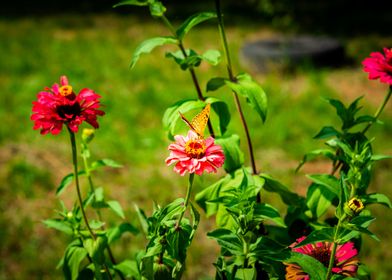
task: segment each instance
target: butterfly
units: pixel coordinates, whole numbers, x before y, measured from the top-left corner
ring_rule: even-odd
[[[211,107],[209,103],[207,103],[207,104],[200,113],[199,113],[190,121],[187,120],[184,115],[180,112],[179,113],[182,119],[189,127],[189,128],[197,134],[199,138],[204,138],[204,132],[209,118],[210,112],[210,107]]]

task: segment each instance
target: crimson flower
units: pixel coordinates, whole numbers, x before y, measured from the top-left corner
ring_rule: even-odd
[[[355,248],[353,242],[349,242],[337,246],[334,263],[332,270],[333,273],[343,275],[348,277],[352,277],[356,274],[358,266],[359,261],[357,257],[358,252]],[[294,247],[301,242],[307,237],[303,236],[289,247],[292,247],[292,251],[311,256],[319,261],[327,267],[328,267],[332,248],[332,242],[318,242],[314,244],[307,244],[303,246],[295,248]],[[286,280],[311,280],[308,274],[304,272],[300,266],[296,264],[286,264]]]
[[[171,151],[169,156],[166,160],[166,164],[169,165],[176,163],[173,170],[183,176],[186,172],[195,173],[200,176],[205,171],[209,173],[214,172],[224,164],[224,154],[222,148],[218,145],[214,145],[214,138],[210,137],[206,139],[201,138],[194,132],[191,129],[186,136],[178,135],[175,136],[176,142],[169,145],[168,149]]]
[[[69,85],[68,80],[66,76],[60,76],[60,85],[55,84],[50,88],[46,86],[45,91],[39,92],[37,96],[38,100],[33,102],[32,115],[30,119],[34,121],[34,125],[33,129],[41,129],[40,133],[43,134],[51,133],[55,135],[60,133],[64,123],[72,132],[76,133],[80,124],[85,121],[95,128],[99,127],[97,120],[97,116],[101,116],[105,113],[97,108],[101,107],[98,99],[101,97],[92,90],[87,88],[82,89],[77,96],[74,92],[71,85]]]
[[[377,52],[370,53],[370,57],[366,58],[362,63],[364,67],[364,71],[369,73],[369,79],[380,79],[380,82],[388,84],[392,86],[392,49],[383,48],[384,54]]]

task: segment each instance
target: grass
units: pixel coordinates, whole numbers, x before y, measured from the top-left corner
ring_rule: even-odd
[[[6,19],[0,20],[0,89],[0,117],[2,121],[0,128],[0,211],[0,245],[0,279],[61,279],[61,271],[54,269],[65,247],[66,238],[43,226],[41,220],[55,216],[54,207],[60,204],[54,192],[62,177],[72,171],[69,139],[65,132],[57,136],[42,136],[31,128],[31,103],[39,91],[57,81],[60,75],[66,74],[75,89],[89,87],[102,95],[106,116],[99,121],[101,126],[91,147],[96,158],[111,158],[125,165],[121,170],[106,170],[95,177],[97,185],[103,186],[107,195],[120,200],[130,220],[135,220],[134,203],[150,211],[154,200],[161,205],[185,194],[186,178],[179,178],[164,163],[168,141],[160,121],[166,108],[181,98],[192,98],[196,96],[189,74],[180,70],[170,61],[162,57],[169,48],[156,49],[151,55],[142,56],[134,71],[128,68],[132,52],[141,41],[153,36],[168,35],[160,23],[130,17],[110,15],[68,15]],[[243,102],[254,143],[258,168],[271,174],[302,193],[306,192],[307,182],[303,172],[319,172],[329,167],[321,161],[305,166],[305,171],[294,175],[293,170],[305,152],[323,145],[311,139],[321,126],[337,122],[332,109],[322,97],[339,97],[349,102],[359,95],[364,95],[364,110],[372,114],[382,98],[385,88],[374,82],[368,82],[358,63],[371,50],[377,50],[381,44],[391,44],[392,37],[381,38],[374,35],[352,38],[342,38],[356,66],[337,69],[300,69],[293,73],[254,74],[269,96],[269,115],[266,124],[262,125],[259,118]],[[373,207],[377,220],[371,229],[383,240],[379,244],[366,238],[362,256],[376,279],[387,279],[392,270],[389,260],[391,256],[392,237],[389,225],[392,221],[392,216],[380,207]],[[213,276],[213,261],[218,250],[213,241],[207,239],[204,233],[212,227],[214,221],[203,218],[188,260],[187,279],[204,279]],[[227,27],[236,69],[252,70],[238,64],[237,54],[244,40],[254,38],[255,34],[266,36],[275,32],[267,28],[262,29],[253,22],[245,25]],[[201,52],[210,48],[219,48],[216,26],[204,25],[186,38],[185,44]],[[386,125],[373,127],[371,133],[377,137],[374,143],[377,153],[391,154],[392,127],[390,105],[382,117]],[[378,164],[373,189],[391,195],[390,160]],[[118,256],[128,256],[136,251],[144,241],[141,237],[126,236],[115,250]],[[210,77],[225,75],[224,66],[214,67],[203,65],[197,72],[203,88]],[[211,94],[227,101],[234,113],[231,94],[224,90]],[[233,113],[233,123],[229,129],[239,134],[245,143],[238,117]],[[198,190],[215,180],[216,176],[206,176],[196,181]],[[71,188],[69,195],[62,198],[70,208],[75,198]],[[113,218],[108,214],[109,222]]]

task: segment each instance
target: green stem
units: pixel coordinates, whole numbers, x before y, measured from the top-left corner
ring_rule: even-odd
[[[186,50],[181,39],[178,37],[175,29],[168,19],[164,14],[161,18],[170,31],[176,38],[178,41],[178,45],[185,59],[186,58],[188,57]],[[207,100],[206,99],[203,95],[196,73],[193,67],[189,67],[189,71],[191,75],[192,81],[195,87],[197,94],[199,100],[203,101]],[[208,119],[207,126],[211,137],[215,138],[215,136],[213,128],[210,119]]]
[[[221,9],[220,4],[220,0],[215,0],[215,3],[218,21],[219,31],[223,45],[224,54],[226,58],[227,68],[229,78],[232,82],[236,82],[236,78],[233,74],[233,70],[231,61],[230,52],[224,26]],[[240,116],[240,119],[245,132],[252,169],[253,174],[258,174],[256,163],[254,155],[253,147],[249,130],[247,123],[242,110],[240,101],[237,93],[233,90],[233,94],[237,110]]]
[[[377,110],[374,116],[375,119],[373,121],[369,122],[367,126],[366,126],[362,132],[363,134],[366,133],[369,128],[376,122],[380,115],[383,111],[390,98],[392,94],[392,86],[390,86],[388,92],[384,98],[383,102]]]
[[[329,263],[326,276],[326,280],[328,280],[331,278],[332,274],[332,269],[335,261],[335,257],[337,248],[338,245],[336,241],[338,236],[338,234],[340,227],[341,223],[346,217],[346,215],[344,213],[343,215],[339,220],[337,225],[335,231],[333,242],[331,250]]]
[[[75,134],[68,128],[68,130],[70,134],[70,137],[72,149],[72,155],[74,170],[74,174],[79,205],[82,213],[83,219],[92,239],[96,242],[96,236],[89,224],[85,211],[84,212],[83,202],[80,189],[78,173],[77,152],[76,142],[75,138]],[[105,262],[104,267],[109,279],[112,280],[112,277],[109,269],[106,263]]]
[[[188,206],[190,197],[193,184],[194,177],[194,173],[191,173],[189,176],[187,191],[185,200],[184,204],[184,208],[180,215],[180,216],[176,224],[176,228],[178,228],[180,225],[182,219],[185,213]]]
[[[84,167],[89,184],[90,188],[90,190],[94,195],[94,201],[96,201],[95,193],[95,189],[90,170],[90,168],[88,160],[85,154],[82,153],[83,163],[84,163]],[[113,265],[117,264],[116,260],[110,247],[108,243],[107,248],[106,248],[110,259]],[[99,209],[95,209],[98,217],[101,222],[103,220],[102,217],[101,211]],[[125,278],[121,272],[122,271],[117,271],[117,272],[122,280],[125,280]],[[105,229],[105,226],[102,227]]]
[[[78,198],[79,204],[85,224],[93,240],[96,240],[96,236],[92,230],[89,224],[85,211],[84,212],[83,202],[80,189],[79,182],[78,172],[77,155],[77,151],[75,138],[75,134],[68,128],[70,135],[71,144],[72,148],[72,155],[74,170],[74,174],[76,185],[77,194]]]

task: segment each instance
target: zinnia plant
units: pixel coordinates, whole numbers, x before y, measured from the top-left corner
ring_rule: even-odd
[[[352,277],[356,274],[358,266],[359,261],[357,257],[358,252],[355,248],[353,242],[348,242],[341,245],[338,245],[336,251],[332,268],[332,272],[336,274],[340,274],[348,277]],[[327,267],[328,267],[331,255],[332,249],[332,242],[317,242],[314,244],[307,244],[303,246],[295,248],[295,246],[307,238],[305,236],[298,239],[295,243],[291,245],[292,251],[308,255],[316,259]],[[309,280],[310,278],[308,274],[297,264],[287,264],[286,269],[286,279],[291,280]]]
[[[101,116],[105,113],[97,108],[101,107],[99,100],[100,96],[90,89],[86,88],[82,89],[79,94],[75,94],[71,85],[69,84],[66,76],[61,76],[60,81],[60,85],[56,83],[50,88],[46,87],[44,91],[38,93],[38,100],[33,103],[33,114],[30,119],[34,121],[34,129],[41,129],[41,134],[51,133],[55,135],[60,133],[64,124],[74,133],[78,132],[78,127],[84,120],[95,128],[99,127],[97,120],[97,116]]]
[[[209,173],[216,172],[218,168],[222,166],[224,162],[224,154],[222,148],[218,145],[214,145],[214,138],[210,137],[206,139],[199,138],[197,134],[191,130],[187,133],[187,136],[177,135],[175,137],[176,142],[169,145],[170,155],[166,160],[166,164],[169,165],[176,163],[173,170],[183,176],[187,172],[191,174],[193,173],[200,175],[205,171]]]

